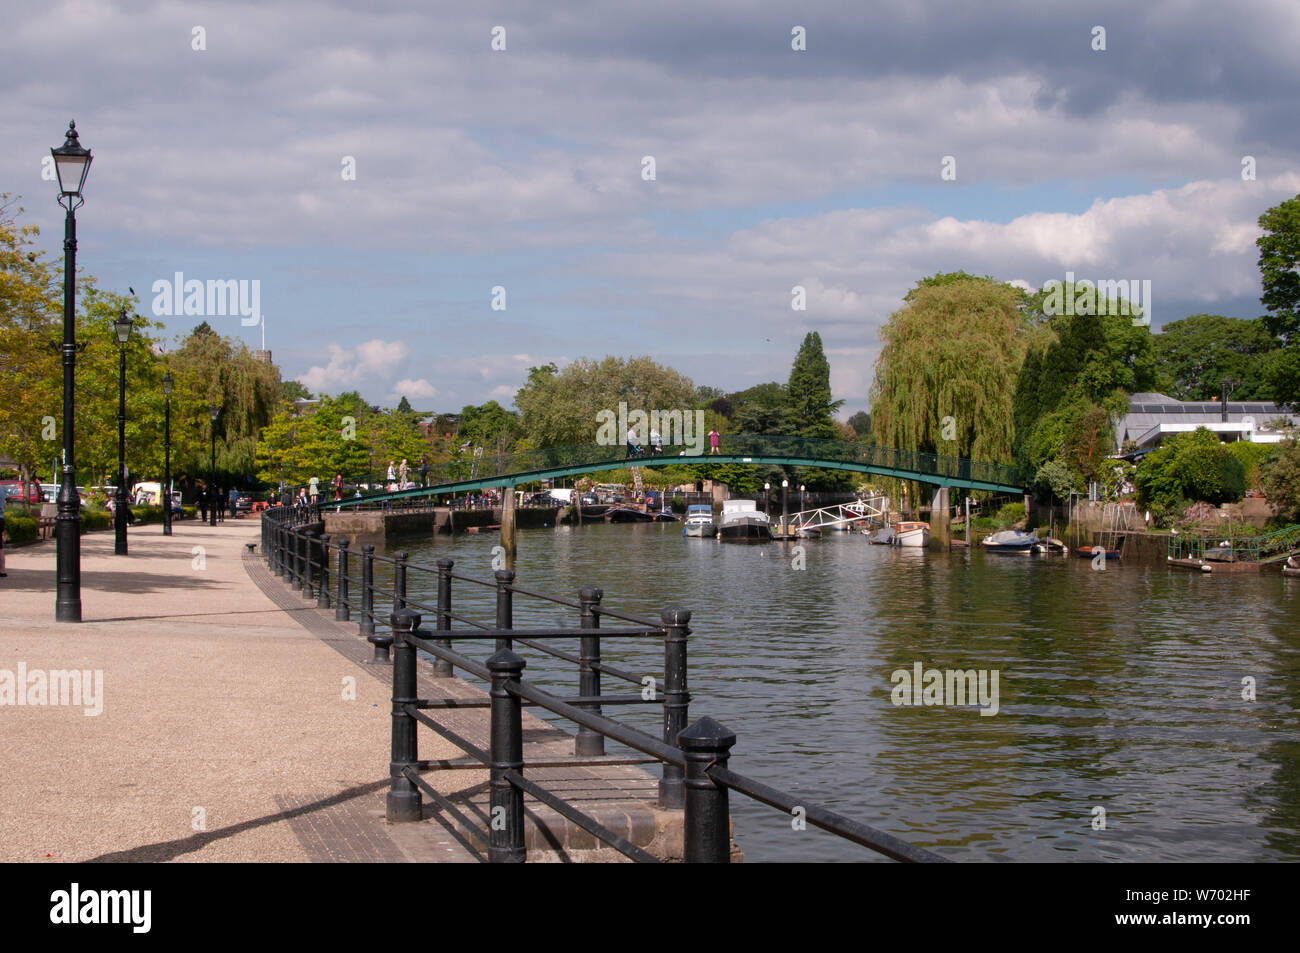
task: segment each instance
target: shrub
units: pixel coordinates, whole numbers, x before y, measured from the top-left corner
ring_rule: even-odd
[[[104,529],[111,525],[111,515],[107,510],[90,508],[81,508],[82,533],[93,530]]]
[[[39,528],[39,520],[30,517],[19,515],[10,516],[6,514],[5,523],[5,535],[9,542],[15,544],[31,541],[36,538]]]
[[[1300,445],[1295,438],[1274,446],[1273,452],[1261,466],[1261,481],[1268,500],[1278,508],[1278,515],[1291,522],[1300,521]]]
[[[973,517],[971,520],[972,531],[976,529],[998,529],[998,523],[996,519],[992,517]]]
[[[1245,473],[1245,484],[1248,489],[1261,489],[1262,473],[1261,465],[1274,451],[1276,445],[1251,443],[1247,441],[1238,441],[1227,445],[1231,453],[1242,463]]]
[[[1025,503],[1021,502],[1012,502],[1004,505],[998,510],[995,517],[998,522],[1007,525],[1011,525],[1019,522],[1025,519],[1026,513]]]
[[[1179,434],[1166,439],[1159,449],[1145,457],[1139,465],[1135,481],[1140,505],[1147,506],[1176,507],[1182,499],[1218,504],[1240,500],[1246,489],[1246,469],[1241,460],[1209,430],[1203,427],[1190,434]]]

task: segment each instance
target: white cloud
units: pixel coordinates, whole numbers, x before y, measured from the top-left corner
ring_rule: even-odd
[[[350,350],[332,342],[328,345],[329,359],[325,366],[313,366],[297,379],[315,393],[335,394],[345,390],[373,388],[375,378],[388,379],[401,368],[409,352],[407,345],[400,341],[387,342],[379,339],[371,339]]]
[[[389,400],[399,401],[402,396],[412,399],[428,399],[434,397],[437,392],[431,383],[423,378],[415,379],[405,378],[395,382],[392,389],[388,395]]]

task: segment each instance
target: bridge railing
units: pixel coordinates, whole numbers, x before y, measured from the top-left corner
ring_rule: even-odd
[[[853,443],[835,439],[727,434],[720,437],[719,454],[736,457],[762,457],[808,461],[795,465],[816,466],[818,461],[846,463],[1016,488],[1025,485],[1015,466],[970,460],[952,456]],[[610,469],[633,465],[646,460],[708,465],[711,456],[707,444],[698,454],[693,447],[665,444],[662,455],[646,452],[629,456],[625,444],[605,445],[594,443],[487,455],[430,465],[427,472],[408,471],[407,486],[388,481],[386,471],[352,479],[349,485],[363,484],[380,489],[365,492],[363,497],[390,493],[390,485],[411,493],[423,487],[517,475],[522,476],[548,470],[609,464]],[[332,487],[320,483],[321,502],[332,502]],[[355,505],[358,500],[344,496],[342,505]],[[287,488],[295,497],[299,486]]]
[[[387,818],[394,823],[422,820],[425,796],[486,847],[489,862],[525,861],[524,796],[529,795],[633,860],[653,863],[659,860],[537,782],[527,772],[541,768],[659,763],[663,768],[658,790],[660,807],[684,810],[684,859],[688,862],[728,862],[731,848],[728,792],[734,791],[787,812],[800,808],[807,823],[894,859],[909,862],[944,862],[948,859],[735,772],[727,766],[736,735],[707,717],[688,726],[687,654],[691,612],[668,606],[656,621],[608,608],[598,587],[581,587],[575,600],[526,589],[505,569],[486,580],[455,572],[452,559],[438,559],[433,567],[412,563],[404,551],[386,557],[363,545],[359,579],[352,571],[349,542],[324,535],[318,507],[277,507],[263,513],[262,552],[271,570],[323,610],[334,604],[336,620],[349,621],[357,609],[359,632],[374,645],[374,662],[393,666],[390,789],[387,798]],[[490,818],[487,832],[422,777],[428,771],[488,768]],[[572,757],[524,757],[522,707],[539,707],[577,726]],[[419,698],[417,660],[419,651],[433,659],[432,677],[451,678],[457,670],[490,683],[488,698]],[[662,643],[663,676],[644,676],[602,659],[602,644],[610,639]],[[560,695],[522,678],[527,663],[515,650],[518,646],[576,667],[577,695]],[[486,750],[425,713],[431,711],[486,707],[490,721],[490,743]],[[514,625],[516,596],[567,609],[577,615],[575,624],[524,628]],[[662,710],[662,732],[653,734],[605,714],[606,707],[647,706]],[[420,759],[417,727],[424,725],[465,752],[460,759]],[[412,572],[436,577],[436,601],[430,605],[413,598],[408,582]],[[458,607],[453,589],[484,594],[489,620]],[[375,563],[391,565],[392,589],[374,584]],[[628,694],[607,693],[605,678],[632,683],[638,690]],[[468,653],[468,648],[486,640],[495,651],[484,660]],[[606,755],[607,737],[640,754]],[[375,608],[376,597],[391,605],[384,624]],[[433,629],[420,628],[426,615],[434,619]],[[560,646],[576,640],[576,652]]]

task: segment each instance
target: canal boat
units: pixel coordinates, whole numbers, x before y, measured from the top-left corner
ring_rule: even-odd
[[[684,537],[711,538],[717,536],[718,528],[713,519],[712,507],[707,504],[692,504],[687,507],[687,512],[682,532]]]
[[[758,510],[756,503],[751,500],[725,500],[723,504],[722,518],[718,528],[718,535],[721,542],[754,543],[768,542],[773,538],[768,516]]]
[[[893,544],[903,547],[922,548],[928,546],[930,530],[928,523],[921,521],[903,521],[897,523],[894,528]]]
[[[982,544],[987,550],[1000,553],[1029,554],[1038,543],[1036,534],[1013,530],[1005,530],[993,534],[983,540]]]

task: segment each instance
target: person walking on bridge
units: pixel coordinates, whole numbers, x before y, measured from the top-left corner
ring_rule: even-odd
[[[720,436],[716,429],[711,429],[708,435],[710,442],[710,455],[719,455],[719,448]]]
[[[407,461],[404,457],[401,461],[399,468],[399,489],[406,489],[408,480],[409,470]]]
[[[343,494],[343,479],[340,472],[337,472],[332,482],[334,489],[334,497],[335,501],[342,500]]]

